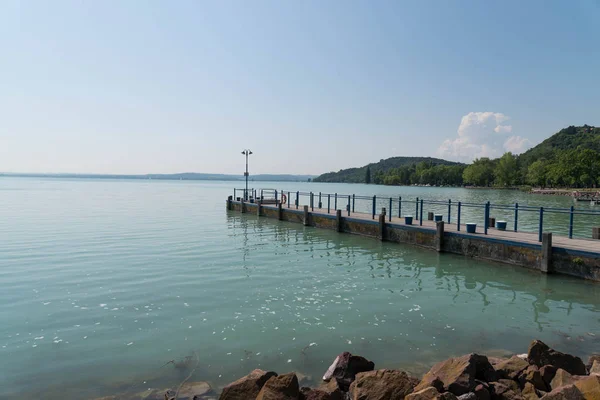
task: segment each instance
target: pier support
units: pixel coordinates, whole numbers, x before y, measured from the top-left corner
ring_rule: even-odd
[[[342,210],[336,210],[336,228],[337,232],[343,232],[342,225]]]
[[[232,210],[232,204],[233,196],[228,196],[227,203],[227,210],[230,211]]]
[[[437,253],[438,252],[442,252],[443,243],[444,231],[444,221],[438,221],[437,220],[436,225],[435,244]]]
[[[309,213],[308,209],[309,209],[308,205],[304,205],[303,208],[304,213],[303,216],[303,225],[305,226],[309,226]]]
[[[261,201],[258,201],[257,204],[257,216],[259,216],[260,218],[262,211],[262,205]]]
[[[541,268],[541,272],[548,273],[552,272],[552,233],[548,232],[544,232],[546,233],[542,233],[542,251]]]
[[[246,213],[245,204],[244,200],[242,198],[241,203],[241,213]]]
[[[280,201],[278,204],[278,220],[283,220],[283,215],[282,204]]]
[[[386,219],[386,209],[382,208],[381,214],[379,216],[379,238],[382,242],[383,241],[385,240],[386,228],[385,217]]]

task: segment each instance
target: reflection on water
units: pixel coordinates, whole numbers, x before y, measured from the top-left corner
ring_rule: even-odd
[[[0,278],[4,289],[0,295],[0,355],[11,362],[0,366],[0,397],[17,394],[47,398],[91,398],[102,395],[176,386],[191,372],[188,360],[200,360],[191,380],[206,380],[217,388],[259,366],[281,372],[295,370],[318,379],[337,354],[346,350],[374,359],[377,367],[404,368],[418,375],[443,358],[475,351],[493,355],[525,352],[531,339],[538,338],[562,350],[582,356],[598,350],[600,285],[564,277],[546,276],[521,268],[485,262],[257,217],[251,214],[226,213],[223,201],[231,186],[221,183],[57,181],[11,180],[19,190],[4,190],[6,207],[1,209]]]

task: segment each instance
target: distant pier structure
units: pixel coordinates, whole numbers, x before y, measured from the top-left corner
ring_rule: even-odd
[[[525,205],[494,205],[488,202],[481,204],[419,199],[407,199],[386,197],[279,191],[272,189],[253,190],[235,189],[234,194],[227,199],[227,210],[302,224],[311,227],[334,230],[341,233],[355,234],[384,241],[409,244],[439,252],[451,253],[533,269],[545,273],[561,274],[600,282],[600,227],[593,228],[589,239],[572,237],[575,218],[596,218],[600,221],[600,210],[576,210],[573,206],[568,209],[533,207]],[[569,217],[568,236],[558,236],[544,230],[544,218],[558,214]],[[526,212],[535,213],[538,220],[537,233],[519,231],[519,215]],[[479,223],[464,220],[465,209],[479,210],[484,219]],[[489,215],[495,210],[501,210],[505,216],[508,212],[515,217],[510,221],[497,220]],[[437,214],[428,209],[445,210]],[[363,208],[356,212],[358,201]]]

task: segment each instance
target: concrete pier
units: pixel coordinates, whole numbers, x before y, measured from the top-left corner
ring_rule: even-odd
[[[227,200],[227,209],[233,212],[257,212],[260,206],[261,216],[340,232],[370,237],[385,241],[410,244],[435,251],[451,253],[524,267],[546,273],[562,274],[596,281],[600,281],[600,244],[599,240],[575,239],[543,233],[541,244],[537,233],[516,232],[489,227],[486,235],[483,227],[479,226],[474,234],[467,233],[463,224],[459,232],[456,224],[429,220],[417,221],[412,225],[406,225],[403,218],[390,216],[386,219],[385,208],[375,221],[372,214],[352,212],[350,216],[344,216],[341,210],[316,208],[312,212],[307,204],[297,210],[295,205],[261,204]]]

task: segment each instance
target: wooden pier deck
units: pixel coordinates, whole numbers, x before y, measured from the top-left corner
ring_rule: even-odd
[[[471,221],[461,221],[461,226],[459,231],[456,223],[449,223],[445,222],[444,231],[447,232],[458,233],[465,236],[482,237],[539,246],[542,246],[537,233],[533,233],[509,230],[502,231],[495,228],[489,227],[485,236],[483,224],[478,224],[476,230],[475,234],[467,233],[465,223]],[[586,239],[577,238],[571,239],[564,236],[557,236],[553,235],[552,241],[553,247],[564,248],[564,249],[595,253],[600,257],[600,240]],[[351,212],[349,217],[347,211],[342,210],[342,217],[369,221],[378,222],[378,214],[374,220],[371,214],[356,212]],[[436,227],[436,222],[424,219],[421,226],[419,220],[413,219],[412,227],[428,229],[435,233]],[[335,217],[336,210],[332,210],[328,213],[327,208],[319,208],[315,207],[313,211],[309,206],[309,212],[315,215],[331,216]],[[396,216],[392,216],[391,221],[386,215],[386,223],[396,225],[405,225],[404,218],[400,218]],[[297,210],[295,204],[288,207],[287,204],[281,206],[285,209],[302,211],[304,206],[300,205]],[[277,209],[277,205],[263,205],[262,208],[268,208]]]

